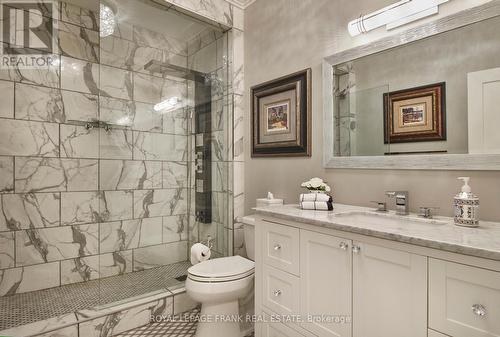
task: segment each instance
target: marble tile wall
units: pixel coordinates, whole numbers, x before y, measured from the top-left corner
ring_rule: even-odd
[[[184,80],[148,73],[143,66],[152,59],[188,66],[188,43],[141,27],[128,25],[122,22],[112,36],[99,39],[97,13],[61,2],[57,15],[59,19],[57,62],[46,69],[0,69],[0,90],[2,94],[0,105],[0,296],[31,291],[151,268],[187,260],[190,215],[189,146],[190,140],[188,110],[182,109],[162,114],[153,109],[154,104],[173,96],[188,100],[188,83]],[[216,148],[222,161],[218,180],[223,181],[228,159],[222,113],[228,109],[221,99]],[[125,126],[107,132],[101,129],[88,130],[74,121],[87,121],[95,118]],[[227,184],[221,182],[219,193],[228,193]],[[205,64],[199,57],[192,67],[201,67]],[[204,59],[209,59],[214,51],[205,50]],[[215,62],[214,71],[221,68],[220,62]],[[217,221],[226,221],[223,215],[218,215]],[[219,207],[228,207],[222,201]]]

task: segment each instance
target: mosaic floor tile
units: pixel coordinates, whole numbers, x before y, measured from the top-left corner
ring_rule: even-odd
[[[183,314],[174,316],[173,319],[168,321],[150,324],[124,333],[114,337],[166,337],[164,336],[173,337],[194,337],[196,332],[197,325],[196,318],[191,320],[184,320],[179,318],[188,316],[188,312]],[[199,314],[199,308],[189,312],[189,317],[197,317]],[[254,337],[253,332],[245,337]]]
[[[174,278],[185,275],[190,262],[180,262],[172,265],[96,280],[81,283],[77,283],[54,288],[9,296],[0,297],[0,330],[6,329],[66,314],[93,307],[125,300],[129,298],[142,295],[165,288],[174,288],[180,282]]]

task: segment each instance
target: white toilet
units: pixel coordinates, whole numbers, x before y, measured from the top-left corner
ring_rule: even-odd
[[[254,229],[251,218],[244,225],[246,253],[251,260],[238,256],[217,258],[199,263],[189,268],[186,283],[187,294],[194,300],[201,303],[201,314],[196,333],[196,337],[238,337],[242,335],[240,331],[240,323],[236,320],[225,320],[229,317],[238,317],[239,311],[238,300],[246,296],[253,287],[254,274]]]

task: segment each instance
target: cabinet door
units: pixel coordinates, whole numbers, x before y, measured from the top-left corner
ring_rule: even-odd
[[[429,327],[455,337],[500,337],[500,273],[488,270],[430,258],[429,265]]]
[[[318,336],[329,336],[351,337],[351,294],[352,280],[351,276],[352,266],[351,241],[323,234],[301,230],[300,234],[301,294],[301,300],[300,304],[302,317],[306,320],[308,316],[314,319],[314,322],[303,323],[302,326]],[[346,318],[343,322],[336,321],[336,318],[341,319]]]
[[[427,337],[427,257],[368,244],[353,242],[353,337]]]

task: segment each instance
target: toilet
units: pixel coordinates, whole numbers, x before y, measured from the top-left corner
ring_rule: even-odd
[[[246,217],[244,224],[245,245],[249,259],[239,256],[222,257],[204,261],[193,266],[188,269],[188,276],[186,280],[186,293],[194,300],[201,303],[200,321],[197,328],[196,337],[241,337],[240,324],[237,320],[229,320],[230,317],[237,318],[239,313],[239,307],[238,300],[249,294],[253,287],[254,277],[254,229],[252,218]]]

